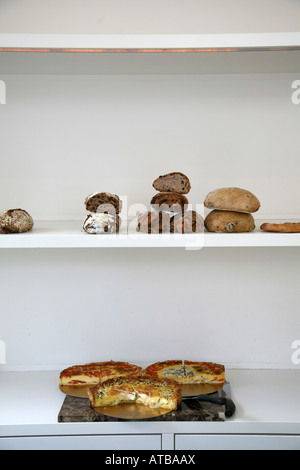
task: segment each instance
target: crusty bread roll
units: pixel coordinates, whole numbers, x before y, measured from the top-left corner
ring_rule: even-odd
[[[239,188],[233,187],[231,188],[221,188],[210,192],[206,197],[204,202],[204,206],[210,209],[227,210],[231,211],[246,212],[252,213],[258,211],[260,207],[260,202],[255,195],[249,191]]]
[[[293,223],[289,222],[284,222],[286,223],[263,223],[260,227],[261,230],[265,231],[283,233],[299,233],[300,231],[300,222]]]
[[[86,233],[93,234],[115,233],[119,231],[121,223],[121,219],[118,215],[114,216],[110,214],[102,213],[96,213],[94,214],[89,214],[86,218],[83,225],[83,229]]]
[[[173,216],[170,223],[170,229],[172,233],[198,233],[204,230],[204,222],[202,217],[195,211],[187,211],[183,213]]]
[[[184,211],[189,202],[187,198],[182,194],[170,192],[159,192],[152,197],[151,203],[152,207],[156,210],[163,211],[167,211],[177,213]]]
[[[120,213],[122,209],[122,202],[118,195],[113,194],[106,192],[97,192],[88,196],[85,201],[85,206],[87,211],[95,213],[105,213],[114,215]]]
[[[164,192],[173,192],[181,194],[186,194],[190,191],[191,187],[190,182],[187,176],[182,173],[178,172],[173,172],[168,174],[160,176],[153,182],[153,186],[157,191]]]
[[[152,234],[156,234],[170,231],[170,215],[166,212],[147,211],[139,215],[137,222],[137,231]]]
[[[0,213],[0,233],[2,234],[17,233],[21,233],[30,231],[34,227],[34,222],[30,214],[26,211],[22,209],[11,209]]]
[[[255,230],[255,222],[253,216],[249,213],[233,211],[218,210],[214,210],[209,213],[205,219],[205,228],[210,232],[225,232],[230,233],[249,232]]]

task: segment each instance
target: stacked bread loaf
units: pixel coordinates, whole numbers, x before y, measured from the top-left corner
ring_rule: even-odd
[[[195,211],[188,210],[189,201],[186,196],[189,192],[191,188],[190,182],[187,176],[179,172],[174,172],[160,176],[154,181],[152,185],[157,192],[151,200],[151,210],[140,214],[138,218],[137,231],[148,233],[164,233],[168,232],[175,233],[189,233],[200,232],[203,228],[203,218]]]
[[[90,212],[90,213],[86,218],[83,225],[83,230],[88,233],[93,234],[118,233],[121,225],[121,220],[120,213],[122,209],[122,202],[117,195],[106,192],[97,192],[88,196],[85,201],[86,210]]]
[[[227,232],[232,233],[249,232],[255,230],[255,221],[252,214],[260,209],[260,202],[254,194],[244,189],[233,187],[229,188],[220,188],[209,193],[206,197],[204,204],[205,208],[213,209],[207,216],[204,223],[207,231],[214,232]]]

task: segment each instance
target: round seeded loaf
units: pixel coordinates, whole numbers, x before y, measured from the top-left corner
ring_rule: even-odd
[[[244,232],[249,232],[255,230],[255,222],[253,217],[250,213],[231,211],[218,210],[214,210],[209,213],[205,219],[205,227],[208,231],[213,232],[237,233]]]
[[[2,234],[17,233],[21,233],[30,231],[34,227],[34,222],[32,218],[28,212],[22,209],[11,209],[0,213],[0,233]]]
[[[210,209],[227,210],[231,211],[246,212],[252,213],[258,211],[260,207],[260,202],[255,195],[249,191],[239,188],[234,187],[230,188],[223,188],[217,189],[209,193],[206,197],[204,202],[204,206]]]

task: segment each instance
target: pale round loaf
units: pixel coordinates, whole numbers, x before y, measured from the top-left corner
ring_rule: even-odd
[[[212,232],[237,233],[254,231],[255,227],[255,222],[252,214],[248,213],[232,211],[214,210],[209,213],[205,219],[205,227],[207,231]]]
[[[234,187],[229,188],[221,188],[210,192],[206,197],[204,202],[204,206],[210,209],[227,210],[232,211],[245,212],[252,213],[258,211],[260,207],[260,202],[254,194],[247,190]]]
[[[18,233],[22,233],[30,231],[34,227],[34,222],[30,214],[26,211],[22,209],[11,209],[0,213],[0,233],[3,234]]]

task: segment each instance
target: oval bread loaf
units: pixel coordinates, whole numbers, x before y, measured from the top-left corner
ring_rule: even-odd
[[[204,206],[210,209],[227,210],[231,211],[246,212],[252,213],[258,211],[260,207],[260,202],[256,196],[249,191],[239,188],[233,187],[231,188],[221,188],[210,192],[206,197],[204,202]]]
[[[105,192],[98,192],[90,195],[86,198],[85,203],[86,210],[90,212],[97,213],[103,213],[115,215],[120,213],[122,209],[122,202],[118,195]]]
[[[255,222],[253,216],[249,213],[240,212],[232,211],[214,210],[209,213],[205,219],[205,228],[210,232],[238,233],[245,232],[249,232],[255,230]]]
[[[173,216],[171,220],[170,227],[172,233],[198,233],[202,231],[204,227],[203,218],[195,211],[187,211],[183,213]]]
[[[147,211],[139,215],[137,223],[137,231],[148,233],[156,234],[170,231],[170,217],[168,213],[164,212]]]
[[[181,194],[186,194],[190,191],[191,187],[190,182],[187,176],[180,172],[174,172],[164,175],[160,176],[153,182],[153,186],[157,191],[164,192],[173,192]]]
[[[151,204],[155,210],[163,211],[167,211],[177,213],[184,211],[185,207],[189,203],[187,197],[182,194],[167,192],[160,192],[153,196]]]
[[[120,217],[117,215],[115,218],[112,214],[98,213],[96,214],[89,214],[84,221],[83,228],[86,233],[93,234],[114,233],[119,232],[121,221]]]
[[[2,234],[17,233],[21,233],[30,231],[34,227],[34,222],[30,214],[26,211],[22,209],[11,209],[0,213],[0,233]]]
[[[265,231],[281,233],[299,233],[300,231],[300,222],[285,222],[283,223],[263,223],[260,227],[261,230]]]

